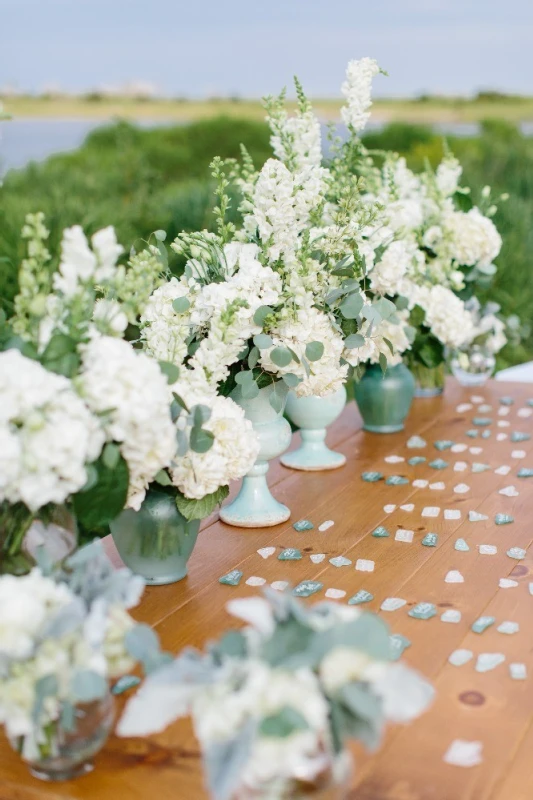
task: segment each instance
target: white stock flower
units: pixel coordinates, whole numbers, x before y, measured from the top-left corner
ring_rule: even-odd
[[[300,231],[298,227],[294,196],[294,180],[290,172],[283,163],[274,159],[268,159],[262,168],[255,186],[253,196],[253,215],[259,231],[259,235],[267,249],[270,261],[277,261],[283,254],[293,252],[297,246],[297,242]]]
[[[462,167],[459,161],[454,156],[449,156],[442,161],[437,168],[436,173],[436,184],[439,191],[443,196],[447,197],[453,195],[457,190],[462,172]]]
[[[347,102],[341,109],[341,115],[345,124],[353,127],[356,132],[362,131],[365,127],[370,116],[372,80],[380,71],[377,60],[366,57],[359,60],[351,60],[348,64],[346,72],[346,80],[342,83],[341,91]]]
[[[98,299],[94,305],[93,319],[99,332],[110,335],[114,335],[121,336],[128,326],[128,319],[121,306],[117,301],[109,299]]]
[[[89,247],[87,239],[81,227],[77,225],[64,230],[61,246],[61,258],[58,271],[54,276],[54,289],[68,297],[72,297],[79,291],[83,289],[83,284],[92,281],[96,283],[104,283],[111,280],[115,273],[117,259],[124,249],[117,242],[114,228],[110,226],[95,233],[92,238],[93,250]]]
[[[321,134],[320,122],[313,112],[309,111],[290,117],[285,116],[278,124],[282,129],[282,135],[275,133],[271,136],[271,145],[275,156],[286,164],[293,159],[292,168],[296,171],[321,165],[322,157]]]

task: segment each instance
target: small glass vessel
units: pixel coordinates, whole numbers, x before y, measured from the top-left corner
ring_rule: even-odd
[[[74,711],[74,724],[66,730],[59,722],[53,722],[42,728],[36,728],[30,735],[10,740],[11,745],[21,756],[27,764],[33,776],[44,781],[62,781],[71,780],[92,771],[94,767],[92,760],[104,745],[112,729],[114,721],[114,699],[109,691],[101,700],[75,706]]]
[[[0,574],[10,573],[16,575],[26,574],[36,565],[38,552],[41,547],[53,563],[59,563],[76,549],[78,535],[77,522],[70,508],[65,505],[49,505],[41,509],[33,516],[20,502],[14,505],[4,504],[0,509]]]
[[[473,345],[467,349],[452,351],[450,358],[450,366],[454,376],[462,386],[471,387],[478,387],[484,385],[491,376],[495,368],[496,360],[491,351],[482,345]]]
[[[438,396],[443,393],[445,384],[445,364],[443,361],[438,367],[427,367],[422,364],[415,362],[410,362],[409,367],[415,378],[415,392],[414,396],[417,398],[429,398]]]

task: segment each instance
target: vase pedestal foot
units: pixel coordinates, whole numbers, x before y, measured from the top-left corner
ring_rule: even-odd
[[[287,521],[290,517],[290,509],[276,500],[271,494],[266,481],[266,474],[268,470],[268,463],[262,462],[255,464],[251,471],[243,479],[242,485],[238,495],[232,502],[220,509],[220,519],[227,524],[238,527],[252,528],[269,527],[277,525]]]
[[[316,471],[336,469],[342,467],[346,462],[346,457],[329,449],[325,443],[326,429],[315,429],[301,430],[302,444],[297,450],[285,454],[279,459],[283,465],[292,469],[307,471]]]

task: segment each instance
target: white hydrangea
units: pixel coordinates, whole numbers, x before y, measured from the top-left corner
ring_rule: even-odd
[[[472,313],[465,308],[465,303],[448,288],[440,285],[428,286],[418,286],[406,281],[402,292],[409,300],[410,308],[419,305],[426,313],[425,324],[443,345],[451,347],[458,347],[471,340],[474,330],[474,323]]]
[[[415,242],[408,239],[401,239],[392,242],[385,250],[380,260],[373,268],[370,274],[371,289],[377,293],[394,295],[400,293],[403,279],[418,269],[422,268],[425,259],[423,254],[418,248]]]
[[[252,468],[259,451],[259,443],[253,429],[252,423],[246,418],[243,410],[230,398],[219,396],[212,398],[199,398],[187,393],[185,399],[189,406],[201,403],[209,407],[212,413],[202,428],[214,434],[213,446],[205,453],[197,453],[190,449],[183,457],[177,458],[170,470],[172,482],[187,498],[201,499],[233,481],[241,478]]]
[[[137,511],[144,497],[146,488],[158,472],[169,465],[175,453],[175,429],[170,417],[169,386],[157,363],[142,352],[136,351],[127,341],[103,336],[92,340],[83,350],[80,384],[83,395],[90,409],[96,414],[107,412],[104,418],[105,429],[108,441],[113,441],[119,444],[121,452],[129,467],[130,477],[128,505]]]
[[[443,228],[449,244],[450,255],[458,264],[466,266],[489,265],[499,254],[502,244],[502,240],[493,222],[482,214],[479,208],[475,207],[466,213],[459,211],[454,211],[446,215],[443,220]]]
[[[54,289],[68,297],[72,297],[83,288],[83,284],[91,281],[97,284],[105,283],[113,278],[116,267],[116,262],[124,249],[117,242],[114,228],[110,226],[95,233],[92,238],[92,251],[81,226],[77,225],[64,230],[61,246],[61,258],[58,271],[54,276]]]
[[[80,490],[87,481],[86,465],[98,457],[106,437],[98,420],[88,409],[67,378],[49,372],[38,363],[24,357],[15,349],[0,353],[0,499],[13,503],[21,501],[33,512],[49,503],[62,504],[72,494]]]
[[[357,132],[363,131],[370,117],[370,108],[372,104],[371,94],[373,78],[380,72],[380,68],[376,60],[366,57],[359,60],[351,60],[348,64],[346,72],[346,79],[343,83],[341,89],[343,95],[348,103],[341,110],[341,115],[345,124],[352,127]]]
[[[157,360],[170,362],[178,366],[182,364],[188,352],[187,340],[192,330],[191,316],[189,308],[179,313],[175,311],[172,304],[175,299],[184,297],[191,303],[190,287],[185,280],[172,277],[168,282],[162,285],[153,292],[141,316],[141,336],[146,352]]]
[[[271,334],[273,345],[261,351],[260,364],[266,371],[280,376],[291,373],[302,379],[294,391],[297,396],[325,396],[338,391],[346,379],[348,366],[340,363],[344,345],[344,341],[341,335],[335,331],[328,316],[314,307],[310,306],[293,311],[289,310],[283,313],[280,320]],[[274,347],[287,347],[295,352],[299,359],[299,364],[293,360],[285,367],[279,367],[272,361],[271,354]],[[320,359],[311,362],[306,356],[306,346],[313,342],[320,342],[324,347],[324,351]],[[303,362],[307,362],[307,371]]]

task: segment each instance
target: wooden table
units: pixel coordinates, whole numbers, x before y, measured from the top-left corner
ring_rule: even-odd
[[[533,467],[533,442],[497,441],[497,434],[533,430],[533,418],[517,416],[533,392],[524,385],[492,383],[480,391],[465,390],[450,380],[444,398],[416,400],[405,432],[384,437],[361,432],[357,410],[351,403],[329,433],[328,443],[347,455],[347,466],[336,471],[304,474],[273,464],[269,479],[277,497],[292,508],[291,522],[276,528],[247,530],[228,527],[212,518],[206,522],[191,560],[189,578],[173,586],[150,588],[134,616],[155,626],[166,649],[177,651],[187,644],[199,646],[232,624],[223,607],[227,599],[257,592],[243,582],[253,574],[271,580],[319,579],[325,586],[346,590],[346,599],[363,587],[376,597],[367,607],[377,611],[386,596],[406,598],[407,607],[384,615],[393,630],[412,640],[405,659],[433,680],[438,694],[432,710],[410,726],[390,728],[380,752],[372,756],[356,747],[357,770],[350,799],[360,800],[533,800],[533,681],[511,680],[507,664],[522,661],[533,674],[533,600],[528,587],[533,563],[531,553],[519,563],[505,555],[509,546],[528,548],[533,538],[533,479],[516,478],[519,466]],[[206,797],[201,778],[198,750],[188,722],[178,722],[164,734],[147,740],[111,740],[97,760],[97,770],[76,782],[46,785],[33,779],[4,741],[0,741],[0,797],[4,800],[59,800],[63,798],[110,800],[200,800]],[[505,653],[506,663],[482,675],[474,670],[475,659],[461,668],[450,665],[447,658],[456,648]],[[454,739],[483,742],[483,764],[469,769],[445,764],[442,757]],[[408,617],[407,610],[419,601],[433,601],[441,611],[455,607],[463,614],[459,624],[445,624],[436,617],[426,622]],[[307,556],[313,552],[375,560],[375,572],[369,573],[323,563],[314,565]],[[256,549],[270,545],[301,548],[304,558],[300,561],[262,560]],[[396,486],[362,482],[361,473],[367,469],[408,476],[410,485]],[[466,437],[475,415],[493,418],[490,439]],[[438,452],[433,443],[441,438],[483,449],[479,454]],[[326,532],[295,533],[291,523],[305,517],[317,525],[330,518],[336,523]],[[457,412],[456,407],[478,393],[493,407],[489,413]],[[462,510],[459,521],[420,516],[426,505]],[[424,464],[409,467],[406,459],[417,454],[444,459],[451,464],[440,472]],[[220,585],[217,578],[237,566],[245,574],[239,588]],[[483,613],[496,617],[496,624],[479,636],[469,626]],[[521,631],[511,636],[496,632],[497,625],[506,619],[519,622]],[[447,484],[445,490],[413,488],[411,481],[418,478]],[[414,433],[422,435],[429,445],[423,450],[407,450],[406,441]],[[412,544],[393,539],[396,528],[415,530]],[[499,396],[514,396],[508,416],[499,416]],[[515,524],[496,526],[493,519],[498,511],[514,515]],[[443,580],[449,570],[461,570],[465,583],[449,584]],[[427,531],[438,533],[438,547],[423,547],[420,542]],[[394,534],[388,539],[371,537],[372,530],[382,523]],[[477,510],[489,516],[488,522],[468,522],[468,510]],[[497,544],[497,556],[479,555],[477,545]],[[520,494],[516,497],[501,496],[498,490],[514,483]],[[458,552],[453,546],[459,536],[469,542],[470,552]],[[491,471],[471,473],[472,462],[490,463]],[[499,589],[499,579],[512,576],[518,587]],[[405,461],[394,465],[383,461],[391,453],[405,457]],[[471,488],[465,495],[453,492],[459,482]],[[495,467],[511,465],[509,475],[495,474]],[[454,471],[457,460],[469,463],[467,471]],[[382,508],[391,502],[397,511],[387,515]],[[510,456],[516,450],[527,451],[524,458]],[[414,502],[412,513],[398,508]]]

